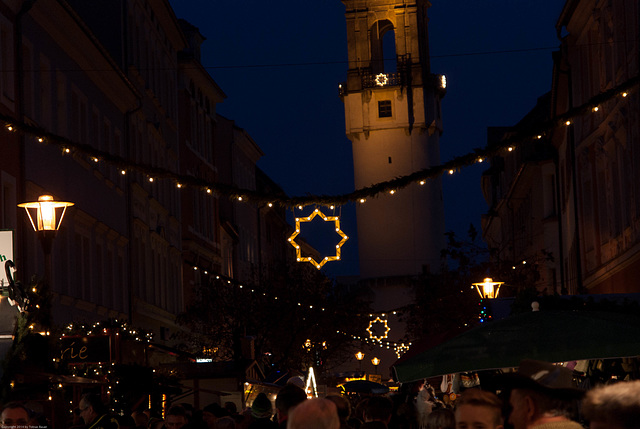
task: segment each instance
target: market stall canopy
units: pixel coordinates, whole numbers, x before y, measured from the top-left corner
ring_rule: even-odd
[[[551,362],[562,362],[574,360],[628,357],[640,355],[640,316],[632,314],[585,311],[537,311],[519,314],[483,324],[407,359],[400,360],[393,367],[396,380],[403,383],[441,375],[464,372],[517,367],[522,359],[526,358]]]
[[[343,386],[345,391],[351,393],[380,394],[384,394],[389,392],[389,388],[382,384],[366,380],[355,380],[347,382]]]

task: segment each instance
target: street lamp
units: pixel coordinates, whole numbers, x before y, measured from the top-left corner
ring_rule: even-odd
[[[359,371],[363,370],[362,369],[362,360],[364,359],[365,355],[362,351],[358,351],[355,355],[356,358],[359,362]]]
[[[27,213],[30,221],[40,240],[45,257],[45,275],[46,281],[50,281],[51,271],[51,252],[52,242],[62,222],[67,207],[74,205],[75,203],[55,201],[51,195],[40,195],[37,202],[30,202],[18,204],[18,207],[23,207]]]
[[[374,366],[374,374],[378,375],[377,374],[377,368],[381,361],[379,358],[375,357],[372,360],[371,358],[371,362]]]
[[[493,299],[498,297],[500,286],[504,284],[504,282],[495,282],[490,278],[485,278],[484,282],[478,283],[474,283],[471,285],[475,286],[481,298],[486,299]]]

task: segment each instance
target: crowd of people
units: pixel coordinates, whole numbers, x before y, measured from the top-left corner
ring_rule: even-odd
[[[574,386],[572,370],[564,366],[531,360],[524,360],[516,372],[502,374],[496,378],[496,392],[476,387],[464,390],[451,405],[437,400],[432,389],[425,385],[420,388],[427,395],[415,395],[412,413],[387,395],[372,395],[359,400],[354,404],[346,397],[339,395],[308,399],[305,391],[295,383],[289,383],[277,393],[274,407],[270,399],[263,393],[258,394],[248,409],[238,412],[233,403],[207,405],[200,411],[186,405],[175,405],[169,408],[163,419],[151,416],[147,410],[137,410],[125,419],[110,414],[98,395],[88,394],[81,398],[73,420],[67,427],[77,429],[584,429],[640,429],[640,380],[619,382],[601,385],[585,391]],[[31,428],[47,429],[47,422],[20,403],[9,403],[4,406],[0,414],[0,428],[26,429]],[[421,407],[415,401],[426,401],[430,405]]]

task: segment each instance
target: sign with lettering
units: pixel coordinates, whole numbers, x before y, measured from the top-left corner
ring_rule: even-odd
[[[106,363],[111,361],[111,345],[110,336],[106,335],[98,336],[76,336],[62,337],[60,341],[61,347],[61,360],[70,364],[93,363]]]
[[[14,234],[13,230],[0,230],[0,286],[7,287],[9,283],[9,279],[7,277],[5,273],[5,262],[9,260],[13,260],[13,251],[14,247],[13,238]]]
[[[368,380],[373,382],[382,383],[382,375],[378,374],[368,374]]]

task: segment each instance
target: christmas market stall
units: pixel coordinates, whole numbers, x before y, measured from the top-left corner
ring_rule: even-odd
[[[395,379],[403,383],[450,374],[517,367],[522,359],[528,358],[550,362],[561,362],[635,357],[640,355],[640,315],[629,312],[563,310],[565,311],[531,311],[510,316],[500,320],[489,321],[419,353],[396,362],[393,367]]]

